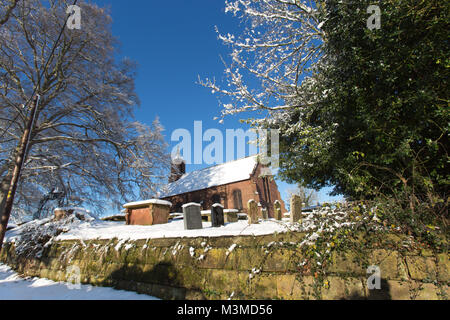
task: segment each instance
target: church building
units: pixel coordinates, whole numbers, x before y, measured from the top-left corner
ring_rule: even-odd
[[[258,161],[258,156],[253,156],[221,164],[196,171],[186,173],[186,166],[185,162],[178,153],[172,160],[171,171],[169,179],[169,184],[165,187],[160,195],[160,199],[169,201],[173,204],[170,212],[182,212],[182,205],[187,203],[194,202],[201,204],[203,210],[209,210],[214,203],[219,203],[223,205],[225,209],[237,209],[245,213],[247,212],[247,202],[252,199],[259,203],[260,208],[267,208],[269,217],[274,217],[274,210],[273,205],[276,200],[280,201],[283,214],[286,211],[285,206],[280,194],[276,183],[268,168]]]

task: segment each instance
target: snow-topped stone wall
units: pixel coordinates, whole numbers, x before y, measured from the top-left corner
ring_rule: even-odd
[[[450,293],[448,284],[450,280],[448,254],[444,253],[421,251],[400,252],[396,250],[389,250],[389,241],[402,242],[398,237],[386,237],[386,243],[367,251],[365,259],[361,260],[356,254],[350,251],[337,254],[332,258],[325,277],[312,271],[311,267],[304,264],[304,260],[296,245],[303,238],[301,233],[290,232],[263,236],[237,236],[206,238],[174,238],[139,240],[76,240],[56,241],[46,246],[38,258],[23,253],[18,256],[13,243],[6,243],[0,259],[24,275],[42,277],[57,281],[68,281],[67,269],[72,266],[79,266],[82,283],[112,287],[148,294],[165,299],[373,299],[448,299]],[[367,271],[368,265],[378,266],[381,271],[380,290],[369,290],[367,280],[370,275]]]

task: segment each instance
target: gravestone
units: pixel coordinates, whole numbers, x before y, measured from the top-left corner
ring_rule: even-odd
[[[275,215],[275,219],[281,221],[282,219],[281,205],[280,201],[276,200],[274,203],[274,209]]]
[[[168,223],[170,208],[172,205],[170,202],[162,200],[156,199],[151,199],[149,200],[139,201],[125,204],[123,206],[126,210],[125,220],[127,225],[149,225],[164,224]]]
[[[255,200],[249,200],[248,203],[248,223],[251,224],[257,224],[258,222],[258,206]]]
[[[238,214],[239,210],[231,209],[226,209],[225,211],[224,209],[225,222],[230,223],[238,222]]]
[[[261,210],[262,218],[263,220],[267,220],[268,218],[268,212],[267,208],[262,208]]]
[[[211,210],[211,217],[212,227],[218,227],[223,226],[225,225],[224,220],[224,216],[223,207],[221,204],[215,203],[217,204],[213,204]]]
[[[183,209],[184,223],[185,230],[190,230],[201,229],[203,228],[202,223],[201,208],[200,204],[196,203],[189,203],[182,206]]]
[[[258,202],[258,219],[261,218],[262,218],[262,210],[261,212],[262,206],[260,202]]]
[[[291,211],[290,216],[290,223],[294,223],[298,222],[301,218],[302,210],[302,201],[301,197],[297,195],[294,195],[291,197],[290,206]]]

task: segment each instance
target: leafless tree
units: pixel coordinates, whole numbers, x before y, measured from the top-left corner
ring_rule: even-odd
[[[317,191],[310,189],[305,188],[301,186],[296,187],[298,188],[292,189],[288,189],[287,191],[288,199],[289,199],[294,195],[296,195],[300,197],[302,201],[307,207],[310,206],[316,205],[318,201],[319,197]]]
[[[111,18],[106,10],[90,3],[79,2],[82,12],[81,30],[71,30],[65,28],[60,44],[51,58],[40,83],[38,79],[50,54],[52,47],[64,25],[67,7],[73,3],[61,0],[51,0],[46,6],[38,0],[26,0],[23,5],[17,6],[10,12],[10,19],[0,30],[0,177],[5,177],[11,163],[12,153],[18,142],[28,115],[22,105],[28,101],[34,90],[41,96],[35,128],[32,133],[29,151],[15,203],[17,209],[32,209],[43,195],[55,186],[64,190],[69,200],[75,204],[84,204],[98,210],[108,206],[139,197],[149,197],[155,194],[163,180],[169,160],[162,134],[163,129],[157,119],[149,126],[134,120],[133,113],[139,101],[135,91],[135,65],[130,59],[116,60],[118,43],[111,33]]]
[[[11,13],[17,5],[19,1],[20,0],[0,0],[0,26],[2,26],[4,24],[9,20]]]
[[[313,97],[308,89],[313,81],[311,77],[316,63],[320,62],[322,54],[321,50],[324,34],[321,29],[323,23],[319,19],[319,11],[324,1],[300,0],[234,0],[225,2],[226,6],[225,12],[231,13],[241,21],[242,31],[240,35],[228,34],[222,34],[217,30],[219,39],[231,48],[230,60],[223,59],[225,66],[226,85],[219,83],[214,79],[199,79],[199,83],[220,95],[220,102],[223,106],[222,117],[227,115],[250,111],[256,111],[264,115],[268,113],[283,114],[285,110],[296,108],[307,108],[311,105]]]

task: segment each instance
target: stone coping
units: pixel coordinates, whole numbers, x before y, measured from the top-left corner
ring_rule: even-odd
[[[151,204],[155,204],[168,206],[171,207],[172,205],[172,203],[168,201],[156,199],[152,199],[148,200],[140,201],[128,203],[123,205],[124,208],[129,209],[127,208],[132,208],[145,207]]]

